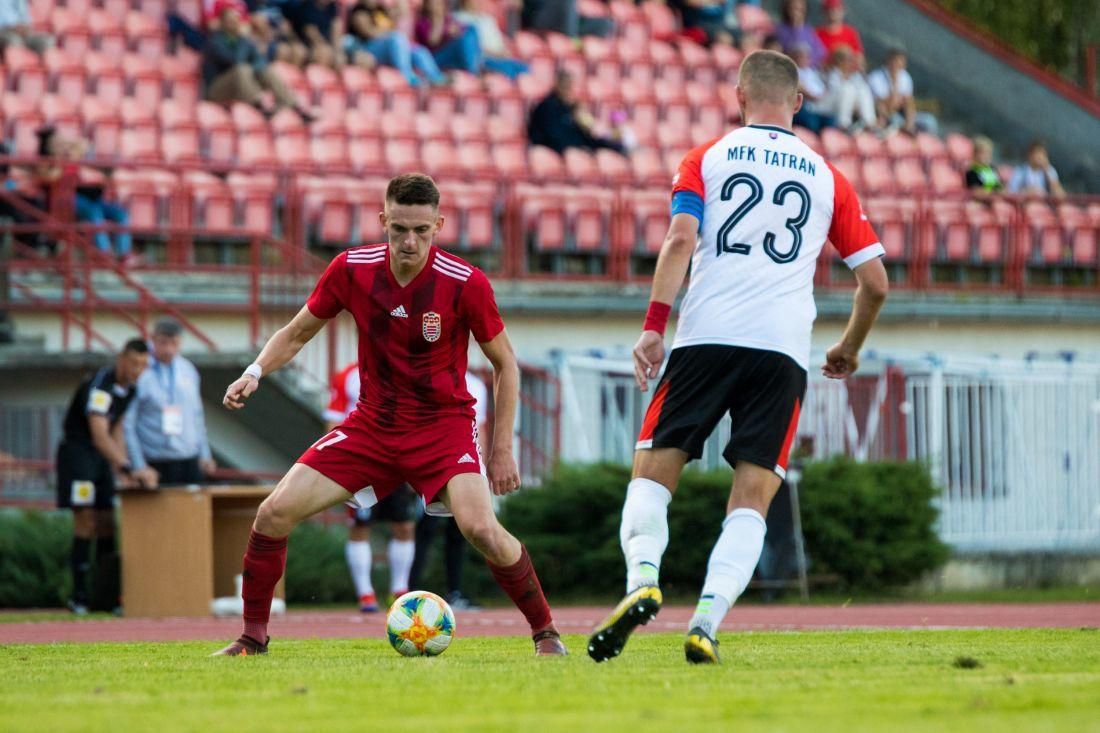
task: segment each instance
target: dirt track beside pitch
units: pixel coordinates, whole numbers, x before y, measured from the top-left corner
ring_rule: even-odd
[[[735,606],[723,627],[723,631],[786,631],[872,629],[1071,628],[1100,626],[1100,603],[1005,604],[884,604],[837,606]],[[236,637],[240,631],[240,619],[190,618],[145,619],[139,618],[0,623],[0,643],[123,642],[187,640],[220,641]],[[344,611],[291,611],[285,616],[273,618],[269,631],[274,638],[327,638],[384,637],[384,615]],[[523,617],[511,608],[457,613],[458,633],[480,636],[522,635],[528,632]],[[587,633],[609,609],[604,607],[563,607],[555,610],[555,622],[563,634]],[[691,607],[665,607],[656,620],[645,627],[644,631],[682,631],[691,615]]]

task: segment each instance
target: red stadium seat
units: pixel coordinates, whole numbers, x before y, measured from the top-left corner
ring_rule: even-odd
[[[530,104],[536,104],[548,95],[553,86],[553,80],[544,80],[529,74],[520,76],[517,81],[517,89],[521,97]]]
[[[0,118],[3,122],[4,128],[4,137],[14,142],[14,150],[15,154],[37,155],[38,139],[35,133],[43,124],[44,118],[37,105],[37,100],[24,97],[20,95],[8,94],[0,98]]]
[[[123,68],[130,82],[131,96],[142,103],[152,107],[159,105],[163,97],[163,79],[159,64],[139,55],[131,54],[124,59]]]
[[[45,95],[39,101],[38,108],[46,123],[54,125],[62,135],[68,137],[81,135],[82,117],[78,108],[79,97],[74,100],[58,95]]]
[[[642,254],[656,254],[660,250],[669,227],[670,217],[670,197],[667,190],[657,189],[644,189],[629,192],[627,196],[622,239],[622,246],[631,251]]]
[[[860,164],[860,159],[855,155],[841,155],[832,157],[830,161],[835,168],[841,172],[844,177],[848,179],[857,192],[862,192],[865,188],[864,182],[862,176],[862,168]]]
[[[856,150],[853,138],[846,133],[835,128],[826,128],[821,131],[821,139],[826,158],[831,159],[843,156],[854,155]]]
[[[997,216],[993,208],[978,202],[970,202],[965,205],[966,218],[971,230],[971,240],[977,239],[977,258],[983,263],[1005,265],[1009,264],[1009,252],[1008,237],[1013,232],[1008,222]],[[1055,232],[1060,238],[1060,230]]]
[[[915,138],[907,134],[901,133],[897,133],[892,135],[885,140],[885,149],[887,154],[896,159],[915,157],[919,157],[920,153]]]
[[[735,7],[739,27],[746,32],[752,32],[767,35],[775,29],[775,23],[770,14],[759,6],[748,4],[739,4]]]
[[[635,185],[639,186],[663,184],[670,184],[673,173],[665,165],[659,153],[655,150],[648,148],[643,148],[632,153],[630,160]]]
[[[458,212],[457,225],[457,244],[462,249],[487,249],[494,245],[496,237],[496,213],[494,209],[495,187],[488,183],[475,183],[466,185],[453,185],[448,192],[448,198],[452,201],[453,208]]]
[[[124,126],[125,131],[134,132],[152,137],[158,133],[159,129],[158,111],[156,107],[148,107],[135,99],[126,97],[121,100],[118,107]]]
[[[522,142],[494,142],[491,151],[493,162],[499,174],[505,178],[516,179],[524,177],[527,172],[527,155],[526,144]]]
[[[732,75],[739,67],[744,56],[744,54],[734,46],[723,44],[716,44],[710,48],[714,65],[726,82],[735,81]]]
[[[383,102],[383,96],[374,74],[361,67],[349,64],[342,69],[342,83],[352,107],[358,107],[362,109],[381,109]]]
[[[228,184],[222,179],[207,173],[198,171],[189,171],[183,175],[184,183],[191,192],[191,225],[217,231],[229,231],[236,228],[235,202]]]
[[[306,67],[305,75],[311,91],[311,97],[302,101],[308,104],[314,104],[319,107],[321,116],[327,118],[340,118],[344,116],[348,106],[348,95],[344,88],[341,76],[331,68],[315,64]]]
[[[673,149],[685,151],[694,147],[697,143],[691,137],[691,128],[665,124],[658,128],[658,141],[661,148],[666,150]]]
[[[672,11],[664,2],[647,1],[641,5],[642,12],[648,22],[651,38],[659,40],[673,38],[678,30],[677,20]]]
[[[870,196],[863,200],[864,210],[886,252],[886,260],[902,260],[907,259],[909,233],[914,231],[914,221],[916,206],[911,204],[907,206],[899,199],[889,198],[881,198]]]
[[[203,148],[208,159],[217,162],[228,162],[234,160],[236,153],[236,133],[232,119],[224,108],[219,105],[205,101],[199,101],[196,107],[196,118],[202,132]]]
[[[202,161],[199,132],[197,128],[180,128],[173,130],[165,130],[161,136],[161,155],[164,160],[171,163],[194,163]]]
[[[517,187],[516,192],[525,239],[538,251],[560,251],[565,248],[567,228],[564,196],[559,189],[538,186],[522,185]]]
[[[171,98],[183,104],[196,104],[199,100],[199,86],[200,78],[198,68],[198,56],[184,49],[178,49],[175,55],[164,57],[160,62],[160,69],[167,88],[168,94]]]
[[[552,31],[544,33],[544,37],[550,54],[559,61],[570,58],[581,58],[580,41],[562,33]]]
[[[309,140],[303,137],[291,136],[278,137],[274,142],[275,157],[279,165],[297,169],[307,169],[312,168],[314,161]],[[245,155],[246,147],[252,136],[246,139],[242,138],[240,149],[240,155]]]
[[[128,125],[122,132],[120,140],[119,156],[129,161],[156,163],[161,161],[161,154],[158,137],[158,133],[155,128],[151,130],[136,129]]]
[[[863,160],[861,170],[862,184],[859,188],[873,194],[879,195],[897,193],[898,185],[893,171],[887,160],[883,158],[867,158]]]
[[[865,157],[880,157],[886,155],[886,148],[883,140],[873,133],[862,131],[853,136],[856,153]]]
[[[276,187],[274,178],[268,174],[250,174],[232,173],[227,178],[227,183],[232,194],[240,223],[240,228],[247,232],[271,234],[274,223],[274,199]]]
[[[450,119],[424,113],[420,113],[414,120],[414,130],[416,135],[421,141],[434,140],[452,140],[452,135],[449,126]]]
[[[113,103],[105,101],[94,95],[89,95],[84,98],[81,104],[81,112],[84,124],[84,134],[90,141],[96,157],[111,157],[117,154],[119,149],[122,126],[121,116]]]
[[[424,169],[433,176],[460,176],[463,172],[459,159],[458,152],[453,142],[448,139],[437,138],[423,141],[420,147],[420,156]]]
[[[816,133],[804,127],[796,126],[793,130],[799,138],[803,142],[813,150],[819,154],[824,156],[824,148],[820,136]]]
[[[157,61],[165,55],[166,37],[167,26],[161,19],[145,12],[134,11],[127,14],[125,21],[126,33],[130,40],[131,49],[141,55]]]
[[[611,243],[610,213],[614,203],[614,193],[606,188],[578,187],[565,190],[565,209],[569,227],[569,236],[572,240],[575,250],[586,252],[609,251]]]
[[[479,178],[492,176],[496,170],[489,145],[485,142],[467,141],[457,145],[458,164],[464,173]]]
[[[964,189],[964,175],[957,170],[948,160],[940,158],[931,160],[930,165],[930,181],[932,190],[937,194],[954,194],[961,193]]]
[[[615,151],[607,149],[601,149],[596,151],[595,157],[598,177],[614,185],[620,185],[629,183],[634,178],[629,159],[625,156]]]
[[[720,104],[705,104],[696,108],[697,121],[700,126],[709,131],[707,139],[725,134],[728,130],[729,124],[724,106]]]
[[[486,125],[480,120],[459,116],[450,120],[450,130],[454,140],[459,143],[465,143],[473,141],[481,142],[485,142],[489,139],[489,135],[486,129]]]
[[[4,52],[4,65],[6,69],[6,76],[9,80],[13,80],[12,89],[20,95],[28,97],[36,97],[46,92],[48,78],[47,71],[37,54],[21,46],[9,45]],[[66,57],[79,59],[80,55],[65,49]]]
[[[71,54],[78,56],[82,56],[91,49],[92,32],[87,26],[83,12],[73,12],[67,8],[55,8],[50,18],[52,32],[57,41],[59,46]]]
[[[930,187],[920,161],[914,158],[904,158],[897,161],[894,167],[894,173],[899,190],[906,193],[919,194],[928,191]]]
[[[970,138],[958,133],[950,133],[946,139],[946,146],[949,157],[960,167],[965,167],[969,165],[973,157],[973,144]]]
[[[599,172],[594,154],[579,148],[568,148],[563,155],[566,177],[577,185],[591,184],[600,178]]]
[[[546,182],[555,182],[564,180],[566,176],[563,159],[557,152],[545,147],[536,145],[529,148],[528,155],[530,177],[535,180]]]
[[[926,132],[919,132],[914,140],[919,153],[926,160],[940,159],[948,157],[947,148],[943,140],[939,137]]]
[[[270,130],[268,120],[256,107],[242,102],[234,102],[230,108],[230,116],[239,137],[248,134],[269,134]]]
[[[92,44],[99,52],[109,56],[120,57],[127,52],[127,33],[123,25],[123,18],[103,10],[93,10],[87,14],[85,20],[86,26],[92,37]]]
[[[237,160],[243,166],[256,167],[274,166],[280,162],[275,154],[273,141],[269,135],[263,132],[256,133],[238,135],[237,142]]]
[[[347,142],[344,138],[338,137],[331,138],[314,138],[310,144],[311,156],[314,163],[324,169],[337,169],[349,167],[349,154]]]
[[[131,227],[140,230],[156,229],[168,223],[167,219],[170,199],[178,184],[176,176],[168,171],[139,169],[119,169],[112,175],[112,184],[117,200],[127,209]]]
[[[936,259],[957,262],[969,262],[971,258],[971,236],[970,227],[965,214],[963,205],[960,201],[940,200],[933,199],[930,203],[930,211],[936,245],[934,252]]]
[[[395,139],[391,138],[385,140],[384,151],[384,160],[389,169],[395,171],[411,171],[422,167],[419,149],[419,142],[415,139]]]
[[[85,66],[82,60],[58,48],[48,48],[43,56],[43,61],[49,77],[48,86],[53,92],[74,103],[79,103],[83,97],[87,84]]]
[[[349,161],[353,169],[359,171],[367,170],[376,171],[384,167],[385,163],[382,138],[376,135],[361,134],[363,135],[351,135],[348,143]]]
[[[633,105],[630,114],[629,123],[641,144],[646,145],[657,143],[657,132],[661,125],[659,117],[659,108],[655,103],[645,102],[640,102]]]
[[[528,60],[539,56],[550,57],[552,56],[548,47],[542,36],[532,32],[526,31],[518,31],[514,35],[512,40],[517,54],[522,59]]]

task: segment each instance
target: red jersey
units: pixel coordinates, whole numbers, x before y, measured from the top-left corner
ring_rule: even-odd
[[[470,333],[480,344],[493,340],[504,328],[488,278],[477,268],[432,246],[423,270],[404,288],[396,282],[389,265],[389,245],[378,244],[350,248],[333,259],[306,303],[312,315],[330,320],[345,309],[353,315],[359,331],[358,359],[362,389],[358,410],[379,426],[403,428],[432,421],[441,415],[462,415],[474,420],[474,400],[467,390],[465,377]]]
[[[846,45],[855,53],[863,54],[863,47],[859,33],[854,27],[843,23],[838,30],[834,31],[825,25],[816,29],[817,36],[830,54],[839,46]]]

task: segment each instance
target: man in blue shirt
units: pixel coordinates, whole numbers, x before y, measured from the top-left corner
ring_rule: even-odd
[[[134,405],[125,418],[126,443],[131,462],[135,468],[151,467],[159,473],[161,485],[177,485],[198,484],[215,468],[207,438],[198,371],[190,361],[179,355],[182,327],[175,320],[165,319],[156,323],[152,338],[154,359],[137,383]]]

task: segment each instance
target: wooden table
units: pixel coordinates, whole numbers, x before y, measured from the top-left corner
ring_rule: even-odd
[[[235,595],[235,576],[240,574],[250,528],[259,504],[273,490],[274,486],[219,486],[196,488],[168,488],[157,490],[125,490],[117,492],[121,500],[120,537],[123,606],[126,615],[132,617],[210,616],[212,598]],[[284,584],[281,579],[276,589],[276,597],[284,597]]]

